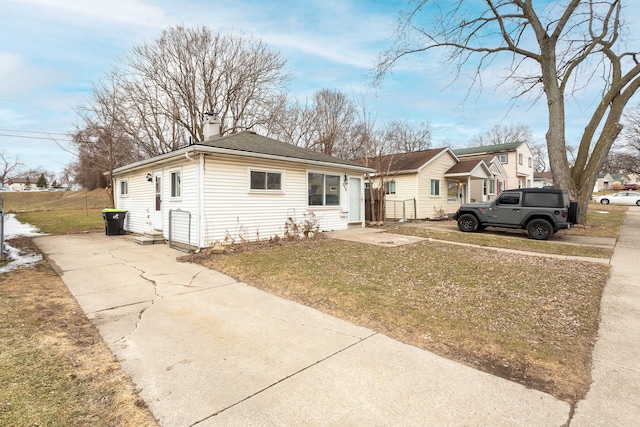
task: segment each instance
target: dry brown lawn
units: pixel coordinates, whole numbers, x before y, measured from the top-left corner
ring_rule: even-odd
[[[156,422],[143,400],[139,398],[130,379],[123,371],[94,326],[90,322],[64,284],[45,259],[31,267],[18,269],[0,275],[0,426],[157,426]],[[36,253],[37,249],[30,238],[19,238],[8,241],[12,246]]]

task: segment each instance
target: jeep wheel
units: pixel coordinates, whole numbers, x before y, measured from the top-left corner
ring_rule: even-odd
[[[609,203],[609,200],[605,198],[601,199],[600,203],[606,205],[610,204]]]
[[[458,226],[461,231],[466,232],[475,232],[478,228],[478,221],[474,215],[470,214],[462,214],[458,219]]]
[[[538,240],[547,240],[553,233],[553,228],[551,224],[547,220],[541,219],[533,219],[527,226],[527,233],[529,237]]]

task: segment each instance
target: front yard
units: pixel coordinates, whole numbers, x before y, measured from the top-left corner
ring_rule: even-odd
[[[271,293],[296,301],[424,349],[546,392],[572,403],[583,397],[590,385],[591,353],[597,334],[600,300],[609,272],[608,264],[571,260],[563,260],[494,251],[482,246],[494,245],[521,250],[595,257],[611,257],[611,249],[532,241],[528,239],[483,233],[473,234],[435,230],[405,225],[387,230],[431,237],[436,233],[441,240],[474,239],[477,247],[462,247],[432,240],[396,248],[387,248],[327,239],[240,245],[227,254],[215,255],[205,250],[199,254],[183,257],[184,261],[197,262]],[[583,235],[615,235],[624,217],[624,210],[612,208],[605,222],[571,231]]]

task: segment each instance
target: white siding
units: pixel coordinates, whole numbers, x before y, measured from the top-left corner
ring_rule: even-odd
[[[160,166],[149,165],[146,169],[119,175],[116,181],[117,189],[121,179],[127,179],[129,189],[127,197],[116,194],[116,207],[129,210],[125,226],[128,231],[140,234],[154,230],[153,218],[155,207],[154,183],[147,181],[146,175],[162,170],[162,230],[165,238],[169,239],[169,215],[171,210],[172,239],[176,242],[201,247],[211,246],[218,241],[230,240],[234,242],[251,241],[284,235],[285,224],[289,218],[301,225],[313,211],[322,232],[348,228],[348,216],[349,200],[345,176],[354,172],[336,167],[308,167],[304,165],[285,161],[257,159],[227,155],[203,155],[202,164],[200,157],[193,156],[193,161],[182,157]],[[340,176],[340,206],[308,206],[307,175],[309,171]],[[280,171],[283,175],[281,192],[250,191],[250,170]],[[171,171],[180,170],[181,180],[181,197],[171,197]],[[189,215],[191,219],[191,233],[187,234]]]
[[[191,245],[198,246],[198,218],[199,214],[198,203],[199,197],[198,166],[197,162],[185,161],[163,166],[163,179],[162,198],[163,232],[165,239],[171,237],[172,241],[185,244],[190,243]],[[181,193],[180,197],[171,198],[171,173],[175,171],[180,171],[181,181]],[[170,211],[172,211],[171,216],[172,221],[171,226],[171,236],[169,236],[170,221]],[[189,214],[190,216],[190,237],[187,230],[189,230]]]
[[[186,160],[181,160],[165,165],[159,168],[151,166],[147,169],[118,176],[116,180],[116,208],[128,210],[125,225],[125,230],[140,234],[154,230],[153,216],[155,209],[155,188],[153,182],[147,181],[146,175],[157,170],[161,170],[162,194],[162,214],[163,234],[164,238],[169,239],[169,209],[179,209],[191,213],[191,245],[198,245],[198,169],[197,164]],[[173,217],[176,228],[172,236],[176,242],[187,243],[189,238],[183,215],[177,215]],[[171,171],[180,170],[181,176],[181,196],[177,198],[171,198]],[[120,196],[119,191],[119,183],[123,178],[128,180],[129,191],[127,196]]]
[[[115,204],[116,208],[128,210],[125,222],[125,229],[130,232],[141,234],[152,229],[152,211],[154,204],[154,192],[153,183],[146,181],[146,171],[120,176],[116,179],[116,185]],[[128,180],[128,195],[124,196],[120,194],[120,182],[124,179]]]
[[[229,240],[235,242],[267,239],[275,235],[283,236],[285,224],[290,217],[297,223],[302,224],[310,211],[314,213],[322,231],[346,229],[348,225],[348,196],[344,184],[344,170],[333,168],[307,168],[303,165],[281,161],[240,158],[219,155],[206,157],[205,169],[204,236],[204,246],[210,246],[215,242]],[[308,206],[307,185],[307,171],[340,175],[340,206]],[[263,192],[250,191],[249,176],[249,169],[283,171],[282,192]]]

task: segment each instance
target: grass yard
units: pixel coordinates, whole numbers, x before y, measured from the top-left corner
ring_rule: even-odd
[[[47,261],[43,260],[30,268],[24,268],[0,274],[0,426],[158,426],[143,400],[138,396],[130,380],[124,373],[95,328],[86,317],[71,294]],[[8,241],[12,246],[31,251],[38,251],[29,238],[18,238]]]
[[[0,426],[157,426],[157,423],[95,328],[88,320],[63,282],[45,259],[33,266],[0,274]],[[14,213],[20,221],[32,223],[45,233],[60,234],[104,230],[104,222],[100,211],[110,203],[105,190],[91,192],[61,192],[1,193],[4,211]],[[15,238],[6,243],[23,251],[38,252],[30,238]]]

